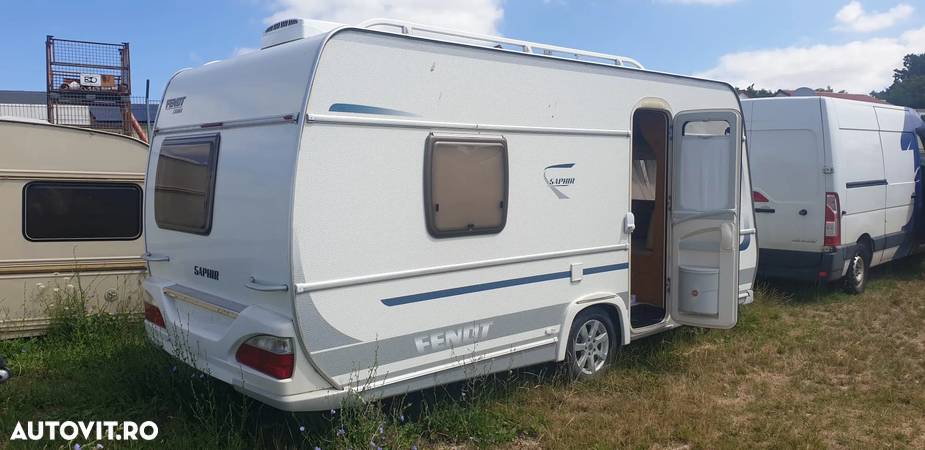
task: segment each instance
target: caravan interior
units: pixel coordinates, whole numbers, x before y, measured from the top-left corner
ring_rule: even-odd
[[[633,120],[631,205],[637,227],[632,235],[631,252],[631,321],[633,328],[640,328],[661,322],[665,316],[665,298],[667,258],[667,177],[669,118],[666,112],[652,109],[640,109],[635,112]]]

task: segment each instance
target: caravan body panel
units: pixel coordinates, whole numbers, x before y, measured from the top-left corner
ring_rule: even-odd
[[[179,74],[167,88],[166,98],[185,97],[183,112],[158,125],[148,177],[158,177],[157,158],[171,139],[219,134],[213,220],[208,235],[161,228],[156,222],[156,199],[148,199],[148,240],[152,278],[145,284],[153,302],[165,311],[167,331],[148,324],[148,331],[176,355],[178,328],[204,352],[190,356],[194,365],[213,367],[212,373],[256,397],[283,409],[318,409],[333,406],[349,388],[370,396],[388,395],[524,365],[563,359],[571,320],[581,310],[593,304],[612,312],[620,325],[620,344],[631,341],[628,233],[630,150],[633,111],[647,98],[659,98],[671,116],[687,110],[740,110],[735,92],[726,84],[394,34],[347,28],[314,38],[288,43]],[[440,237],[428,230],[424,170],[428,143],[439,139],[504,143],[505,220],[492,232]],[[233,353],[240,343],[258,333],[294,339],[296,367],[292,379],[278,381],[236,364]],[[287,73],[287,94],[267,93],[274,107],[257,91],[242,93],[234,102],[212,98],[231,95],[239,72],[247,90],[268,73]],[[752,265],[733,270],[742,283],[731,286],[730,298],[750,298]],[[224,109],[259,102],[260,120],[248,120],[243,112],[223,113]],[[294,98],[306,99],[298,120],[286,122]],[[745,253],[752,239],[733,228],[733,239]],[[195,274],[198,265],[220,272],[219,280]],[[649,333],[679,325],[668,317]],[[735,217],[752,212],[739,211],[746,200],[736,201]],[[471,190],[487,189],[473,180]]]

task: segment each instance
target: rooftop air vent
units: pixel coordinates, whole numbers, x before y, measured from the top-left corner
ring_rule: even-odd
[[[297,40],[314,35],[326,32],[343,25],[337,23],[296,18],[294,19],[288,19],[277,22],[267,27],[261,38],[261,49],[262,49]]]

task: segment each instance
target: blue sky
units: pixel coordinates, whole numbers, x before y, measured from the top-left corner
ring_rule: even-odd
[[[0,74],[0,89],[44,90],[44,41],[47,33],[63,38],[113,42],[131,42],[134,95],[144,95],[144,79],[152,79],[152,97],[159,97],[165,82],[176,69],[198,65],[258,47],[261,30],[273,19],[295,15],[351,23],[372,17],[389,16],[558,45],[619,54],[635,58],[650,69],[722,79],[743,86],[752,82],[767,88],[821,87],[827,85],[859,93],[889,85],[891,70],[899,65],[905,52],[925,52],[925,0],[624,0],[602,1],[580,0],[285,0],[159,1],[115,3],[90,0],[71,2],[3,0],[3,15],[0,19],[0,52],[5,62]]]

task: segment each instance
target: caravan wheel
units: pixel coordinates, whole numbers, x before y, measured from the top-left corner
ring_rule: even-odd
[[[592,308],[580,312],[574,321],[570,331],[567,353],[567,361],[569,373],[575,378],[582,379],[595,377],[604,369],[610,365],[614,353],[617,347],[615,343],[616,335],[615,328],[609,316],[600,309]]]

